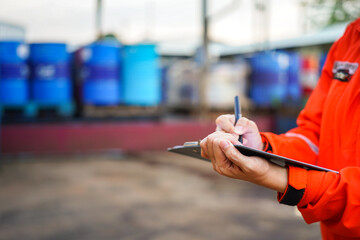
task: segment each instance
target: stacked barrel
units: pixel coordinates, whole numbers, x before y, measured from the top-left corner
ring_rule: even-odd
[[[302,89],[300,80],[300,76],[301,58],[299,53],[293,52],[288,52],[289,59],[288,76],[287,92],[286,99],[288,102],[296,104],[297,103],[301,100],[302,94]]]
[[[0,44],[0,98],[1,112],[4,107],[19,107],[24,106],[27,104],[29,96],[28,95],[28,71],[26,62],[27,54],[27,46],[23,42],[15,41],[2,41]]]
[[[116,105],[120,103],[122,98],[122,95],[120,87],[120,48],[119,44],[111,42],[96,42],[81,49],[82,73],[82,103],[88,105]]]
[[[138,45],[125,46],[123,52],[123,75],[124,103],[128,105],[147,106],[157,106],[161,101],[161,80],[159,62],[159,57],[156,51],[156,46],[153,44],[140,44]]]
[[[250,60],[251,66],[252,67],[251,80],[250,96],[253,101],[257,106],[266,107],[277,105],[283,102],[286,97],[287,91],[287,87],[289,79],[288,76],[289,58],[287,54],[280,52],[263,52],[254,55]]]
[[[57,108],[59,115],[66,116],[71,116],[73,111],[72,100],[72,85],[69,68],[69,56],[66,44],[60,43],[34,43],[30,45],[30,50],[29,61],[31,69],[31,95],[36,111],[43,108]]]

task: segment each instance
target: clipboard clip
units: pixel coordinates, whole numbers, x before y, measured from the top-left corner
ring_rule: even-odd
[[[186,142],[182,145],[185,147],[196,147],[200,146],[200,141],[202,140],[197,140],[199,141],[192,141]]]

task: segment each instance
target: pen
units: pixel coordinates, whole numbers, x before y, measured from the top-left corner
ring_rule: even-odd
[[[234,103],[234,107],[235,121],[234,126],[236,126],[237,121],[242,117],[241,114],[241,107],[239,101],[239,97],[237,96],[235,96]],[[238,140],[239,140],[240,143],[243,143],[242,135],[240,135]]]

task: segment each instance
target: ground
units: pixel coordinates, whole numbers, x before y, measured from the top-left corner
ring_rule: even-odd
[[[275,200],[276,193],[251,184],[223,177],[213,171],[210,163],[165,152],[147,152],[129,156],[116,152],[79,155],[3,157],[0,163],[0,239],[14,240],[19,239],[67,239],[179,240],[278,239],[320,239],[319,224],[307,225],[298,214],[295,208],[278,204]]]

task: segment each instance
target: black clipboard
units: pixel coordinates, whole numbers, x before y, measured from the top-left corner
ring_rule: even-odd
[[[280,166],[284,166],[289,165],[300,167],[310,170],[316,170],[330,172],[338,173],[337,171],[321,167],[296,160],[284,157],[270,153],[258,150],[241,145],[234,145],[243,155],[248,156],[257,156],[265,159],[271,162]],[[180,154],[210,162],[210,160],[205,158],[201,157],[201,150],[199,142],[187,142],[182,146],[175,146],[171,148],[168,148],[168,151]]]

